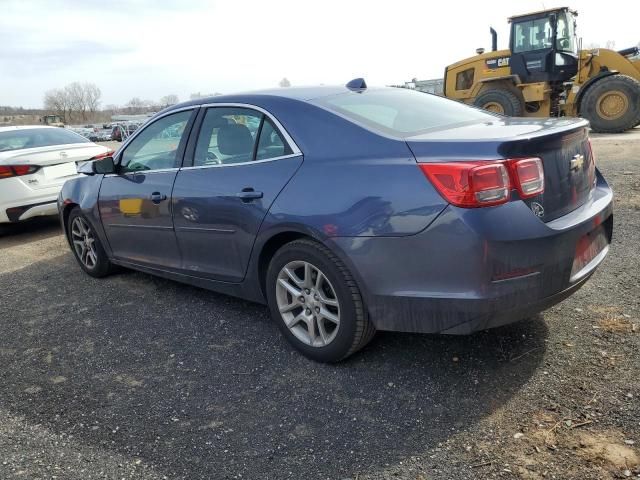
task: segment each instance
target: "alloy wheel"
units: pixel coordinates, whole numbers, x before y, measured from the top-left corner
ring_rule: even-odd
[[[89,269],[94,269],[98,261],[95,245],[95,238],[91,229],[86,221],[82,217],[77,217],[72,221],[71,233],[73,246],[78,258],[85,267]]]
[[[317,267],[307,261],[292,261],[285,265],[278,274],[276,286],[276,297],[278,309],[285,324],[294,336],[306,345],[317,347],[323,347],[329,345],[336,337],[340,324],[340,308],[339,301],[334,288],[324,273]]]

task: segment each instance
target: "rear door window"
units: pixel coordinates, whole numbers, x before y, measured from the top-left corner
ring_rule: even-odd
[[[263,122],[262,128],[260,132],[260,137],[256,155],[256,160],[263,160],[288,155],[289,155],[293,152],[285,140],[282,135],[274,125],[270,119],[265,116]]]
[[[206,112],[201,125],[194,156],[194,166],[230,165],[274,158],[290,154],[292,151],[282,135],[268,117],[261,112],[249,108],[229,107],[211,107]]]

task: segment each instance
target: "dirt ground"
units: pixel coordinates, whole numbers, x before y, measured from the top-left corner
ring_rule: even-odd
[[[365,350],[340,365],[318,365],[291,350],[269,319],[267,308],[139,273],[125,272],[98,281],[80,273],[53,218],[12,227],[0,241],[0,479],[199,479],[203,478],[308,479],[597,479],[640,478],[640,128],[623,135],[593,137],[598,165],[615,192],[614,238],[610,254],[591,280],[575,295],[536,318],[465,337],[381,333]]]

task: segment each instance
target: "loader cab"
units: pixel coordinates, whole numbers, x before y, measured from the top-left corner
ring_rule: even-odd
[[[578,53],[577,38],[575,33],[577,12],[566,7],[558,9],[548,10],[509,18],[511,25],[510,45],[511,56],[510,61],[511,73],[519,76],[522,83],[544,82],[555,83],[567,81],[576,75],[578,68]]]

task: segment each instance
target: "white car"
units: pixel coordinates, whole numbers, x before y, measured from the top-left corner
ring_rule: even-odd
[[[12,127],[0,127],[0,223],[17,222],[37,216],[57,214],[57,197],[65,181],[78,175],[76,165],[92,159],[101,158],[114,154],[112,150],[104,146],[98,145],[79,135],[64,128],[44,126],[14,126]]]

